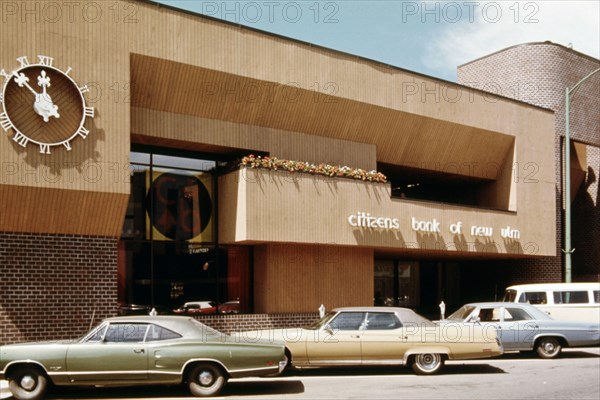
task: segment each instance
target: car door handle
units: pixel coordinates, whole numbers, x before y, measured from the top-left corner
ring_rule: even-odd
[[[143,349],[134,349],[134,351],[133,349],[134,353],[141,354],[139,353],[143,353],[146,351]]]
[[[360,338],[360,335],[351,335],[351,338]]]

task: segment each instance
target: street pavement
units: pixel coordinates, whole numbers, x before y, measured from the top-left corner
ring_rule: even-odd
[[[417,376],[407,367],[306,369],[295,371],[287,371],[282,377],[231,379],[219,399],[231,400],[278,399],[399,399],[503,399],[595,399],[600,399],[600,348],[581,349],[566,349],[558,359],[542,360],[531,354],[508,353],[499,358],[478,360],[448,362],[441,374],[433,376]],[[57,389],[48,396],[48,400],[171,400],[194,399],[184,386],[171,387],[99,388],[79,388]],[[4,385],[0,384],[2,399],[11,398]]]

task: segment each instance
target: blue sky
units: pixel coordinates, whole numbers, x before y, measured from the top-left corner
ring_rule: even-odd
[[[372,59],[421,73],[456,82],[456,66],[515,44],[548,40],[565,45],[572,44],[574,49],[597,58],[600,58],[600,0],[490,1],[464,1],[340,0],[336,1],[320,0],[219,0],[215,1],[193,0],[153,0],[161,3],[334,49]]]

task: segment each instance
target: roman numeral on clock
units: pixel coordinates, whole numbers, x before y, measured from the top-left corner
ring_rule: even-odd
[[[52,66],[54,59],[54,58],[46,56],[40,55],[38,55],[39,63],[40,65],[51,66]]]
[[[3,112],[3,113],[0,114],[0,125],[3,129],[4,131],[8,131],[8,129],[13,128],[14,128],[12,123],[10,120],[10,119],[7,114]]]
[[[86,117],[90,117],[93,118],[94,116],[94,107],[85,107],[85,109],[84,113]]]
[[[76,133],[84,139],[86,139],[89,133],[89,130],[82,126]]]
[[[39,144],[40,148],[40,153],[45,154],[50,154],[50,145],[48,144]]]
[[[13,140],[19,144],[20,146],[25,147],[29,141],[29,138],[28,138],[20,133],[21,132],[16,132],[14,138],[13,136]]]
[[[21,68],[30,65],[29,60],[28,62],[27,56],[23,56],[16,59],[20,64],[20,66]]]

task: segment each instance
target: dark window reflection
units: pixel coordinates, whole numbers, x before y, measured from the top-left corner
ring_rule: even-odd
[[[193,314],[220,313],[227,314],[252,312],[252,248],[243,246],[218,246],[214,243],[216,224],[214,212],[215,194],[214,161],[190,159],[178,157],[152,155],[138,152],[131,155],[131,193],[119,248],[119,297],[122,313],[144,314],[153,307],[161,313],[176,313]]]

